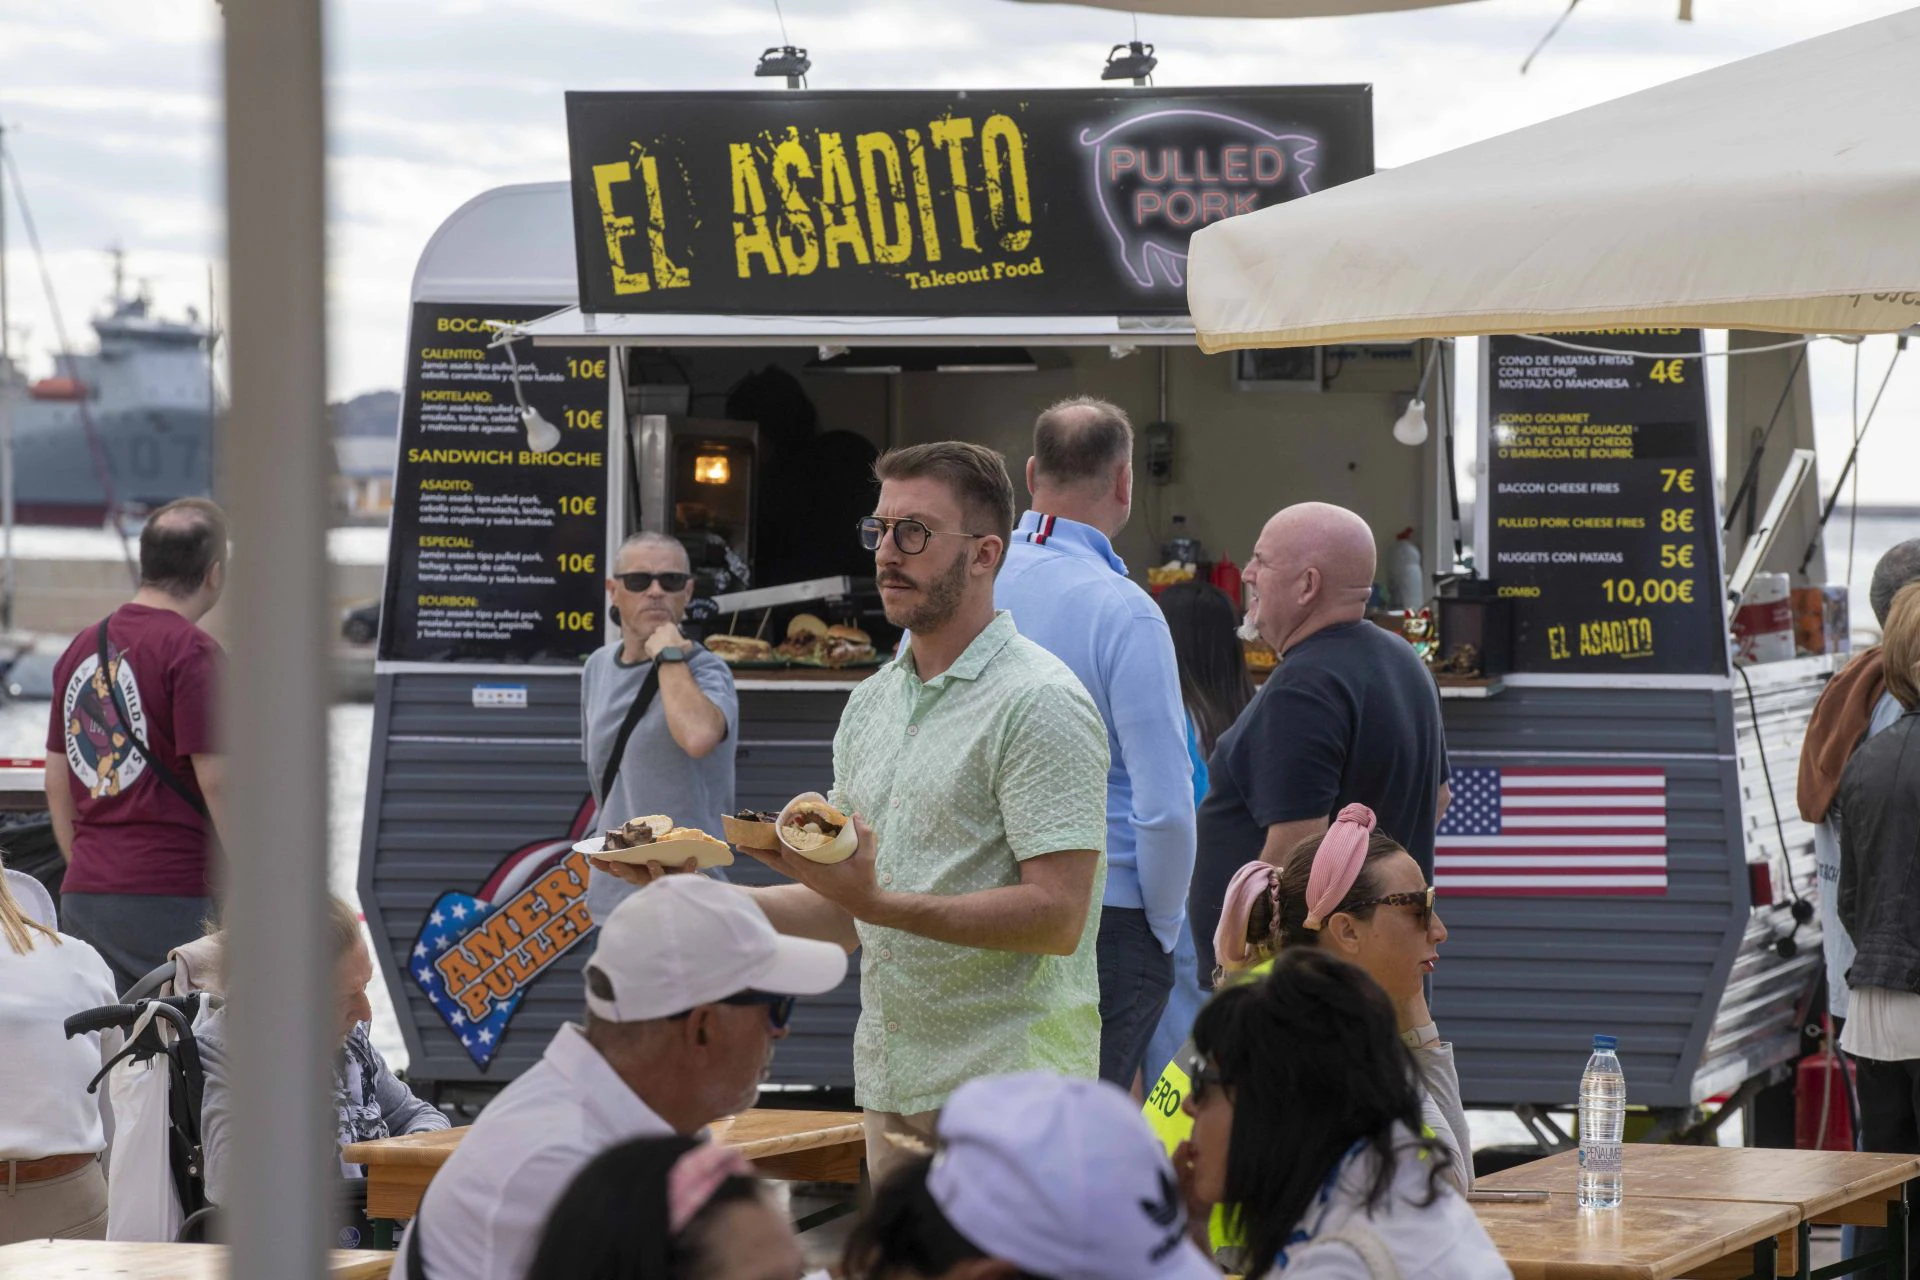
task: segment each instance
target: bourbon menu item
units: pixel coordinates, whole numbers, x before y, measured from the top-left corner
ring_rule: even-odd
[[[1727,651],[1706,395],[1700,360],[1700,330],[1647,328],[1555,334],[1560,341],[1600,351],[1577,350],[1510,335],[1485,340],[1488,572],[1500,596],[1514,601],[1514,669],[1521,672],[1725,674]]]
[[[493,344],[500,326],[546,315],[550,307],[424,303],[413,306],[380,643],[381,658],[412,661],[573,662],[597,648],[601,636],[607,391],[606,353],[540,348],[523,339],[508,349]],[[527,426],[522,401],[558,433]]]

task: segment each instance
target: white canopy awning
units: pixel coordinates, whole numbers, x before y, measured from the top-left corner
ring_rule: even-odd
[[[946,317],[680,314],[661,312],[631,313],[592,313],[573,305],[519,327],[539,345],[811,346],[824,344],[845,346],[974,345],[1097,346],[1190,345],[1194,333],[1191,320],[1183,316],[950,316]]]
[[[1754,57],[1203,229],[1190,241],[1189,303],[1204,350],[1355,340],[1641,326],[1701,326],[1791,332],[1869,333],[1901,330],[1920,318],[1920,8]]]
[[[1243,18],[1298,18],[1344,16],[1432,7],[1470,2],[1466,0],[1020,0],[1025,3],[1071,3],[1103,8],[1175,16]]]

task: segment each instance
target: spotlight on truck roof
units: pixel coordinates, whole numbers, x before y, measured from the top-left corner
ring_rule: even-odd
[[[1135,85],[1143,86],[1149,83],[1151,75],[1157,64],[1153,45],[1136,39],[1125,44],[1116,44],[1111,49],[1101,75],[1102,81],[1131,79]]]
[[[762,54],[754,73],[755,77],[785,77],[789,89],[801,88],[811,65],[806,49],[788,45],[767,48]]]

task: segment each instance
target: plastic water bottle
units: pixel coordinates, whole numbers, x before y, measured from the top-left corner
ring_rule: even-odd
[[[1609,1209],[1619,1207],[1623,1192],[1623,1137],[1625,1110],[1625,1083],[1614,1036],[1596,1035],[1593,1040],[1593,1052],[1581,1077],[1579,1103],[1579,1157],[1578,1202],[1581,1208]]]
[[[1418,611],[1427,601],[1426,583],[1419,547],[1413,540],[1414,529],[1408,526],[1398,534],[1392,550],[1391,584],[1394,606],[1409,612]]]

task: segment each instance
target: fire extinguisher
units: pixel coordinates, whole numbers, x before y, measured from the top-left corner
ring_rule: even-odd
[[[1830,1017],[1822,1017],[1823,1051],[1800,1059],[1795,1071],[1795,1146],[1805,1150],[1850,1151],[1854,1150],[1854,1127],[1852,1109],[1852,1064],[1836,1050]]]

